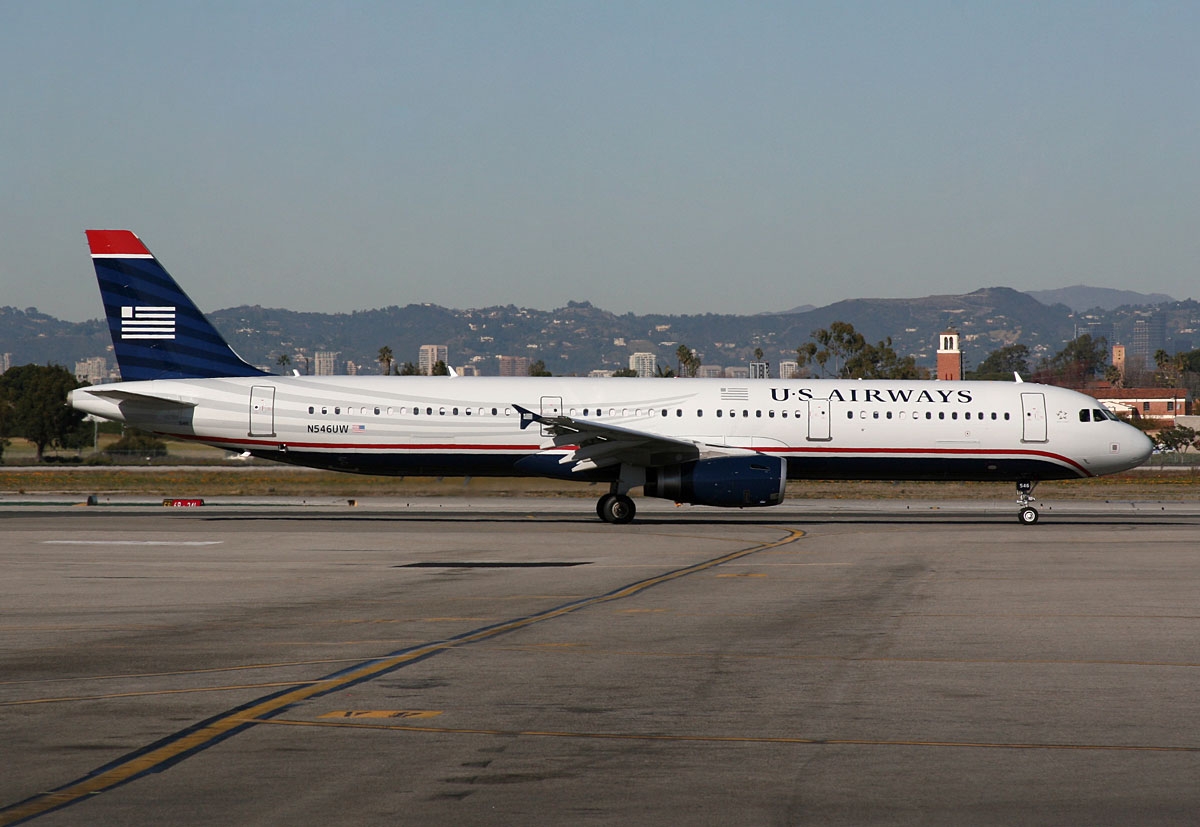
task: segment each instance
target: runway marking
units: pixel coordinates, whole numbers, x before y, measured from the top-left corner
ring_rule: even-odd
[[[726,573],[714,575],[718,578],[764,578],[768,576],[764,573],[754,572],[747,572],[743,573]]]
[[[506,737],[530,737],[695,743],[777,744],[831,746],[883,746],[1033,750],[1067,750],[1090,751],[1200,753],[1200,746],[1039,743],[898,739],[814,738],[779,736],[709,736],[693,734],[619,733],[537,730],[511,730],[435,727],[406,725],[283,719],[276,718],[255,723],[283,726],[351,728],[429,734],[476,735]]]
[[[64,540],[42,540],[42,544],[64,545],[131,546],[205,546],[224,544],[223,540],[201,541],[149,540]]]
[[[267,695],[207,719],[124,756],[54,790],[36,795],[0,810],[0,827],[7,827],[64,807],[150,773],[164,770],[203,750],[252,727],[266,722],[295,704],[351,687],[452,649],[491,638],[605,603],[622,600],[654,587],[763,551],[787,545],[805,536],[805,532],[797,529],[780,529],[787,533],[782,538],[723,554],[714,558],[637,581],[600,595],[583,598],[536,613],[483,627],[448,638],[403,649],[380,658],[365,661],[315,681],[289,683],[291,688]]]

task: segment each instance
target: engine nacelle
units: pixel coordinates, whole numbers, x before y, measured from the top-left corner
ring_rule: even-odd
[[[733,456],[699,460],[678,465],[646,469],[645,495],[673,500],[680,503],[726,507],[756,507],[777,505],[783,501],[787,476],[785,458],[761,455]]]

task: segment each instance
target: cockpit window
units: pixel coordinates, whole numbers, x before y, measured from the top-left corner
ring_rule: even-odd
[[[1097,422],[1106,420],[1113,421],[1119,421],[1118,417],[1106,408],[1101,407],[1092,410],[1093,420]]]

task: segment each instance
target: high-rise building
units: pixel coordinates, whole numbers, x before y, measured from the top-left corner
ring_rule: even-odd
[[[339,352],[327,351],[317,351],[314,355],[313,361],[314,375],[334,375],[336,372],[336,362]]]
[[[351,360],[347,360],[346,365],[346,374],[352,376],[357,375],[359,371],[359,367],[357,363]]]
[[[779,362],[779,378],[784,379],[789,379],[798,378],[799,372],[799,362],[792,360],[787,360]]]
[[[769,362],[763,361],[751,361],[749,364],[749,378],[754,379],[765,379],[769,378]]]
[[[432,345],[429,344],[421,346],[419,353],[418,366],[419,373],[423,375],[432,375],[434,367],[439,361],[448,365],[448,347],[445,345]]]
[[[528,376],[531,361],[528,357],[520,356],[503,356],[498,357],[500,376]]]
[[[95,385],[109,381],[109,369],[106,357],[99,356],[76,362],[75,367],[75,377],[77,381]]]
[[[629,360],[629,369],[636,371],[638,377],[654,377],[657,371],[657,361],[655,353],[643,352],[638,352],[630,355]]]
[[[698,378],[720,378],[724,376],[724,368],[719,365],[702,364],[697,373]]]
[[[10,352],[6,352],[0,355],[0,374],[2,374],[11,368],[12,364],[12,355]]]
[[[958,381],[962,379],[962,355],[959,345],[959,335],[956,330],[948,329],[939,336],[939,345],[937,351],[937,379],[943,381]]]

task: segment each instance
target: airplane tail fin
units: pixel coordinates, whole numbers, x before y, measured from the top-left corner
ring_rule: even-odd
[[[203,378],[265,375],[239,357],[134,233],[127,230],[86,230],[87,236],[118,364],[123,381],[181,378]]]

